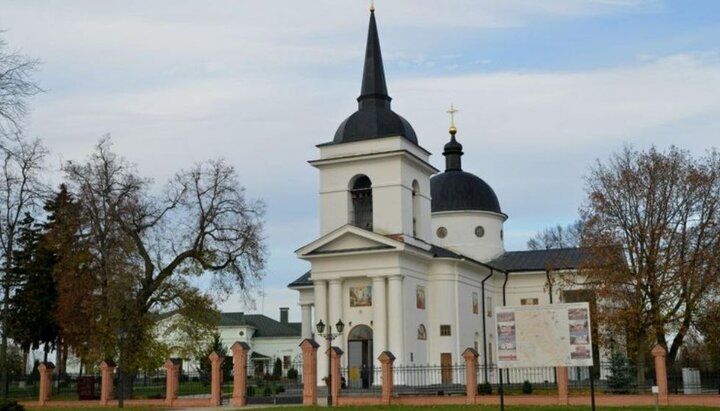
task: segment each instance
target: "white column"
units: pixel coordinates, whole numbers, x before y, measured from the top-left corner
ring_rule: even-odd
[[[314,281],[315,318],[316,323],[322,320],[325,324],[329,323],[327,313],[327,281]],[[328,375],[328,360],[327,356],[328,344],[326,340],[318,334],[315,339],[319,346],[317,358],[317,362],[318,370],[317,374],[318,382],[318,386],[324,386],[323,378]],[[313,331],[315,326],[313,325]]]
[[[337,332],[335,325],[342,317],[342,280],[338,279],[329,280],[329,290],[328,294],[329,304],[329,310],[328,317],[330,322],[327,324],[333,326],[333,333]],[[336,337],[332,345],[340,348],[345,352],[347,352],[342,335]]]
[[[312,305],[310,304],[301,304],[301,312],[302,316],[301,329],[301,339],[312,339],[313,328],[314,326],[312,322],[312,317],[311,313]]]
[[[373,335],[373,354],[375,367],[379,368],[381,365],[377,358],[382,352],[387,350],[387,314],[386,277],[373,277],[372,282],[373,326],[372,324]]]
[[[403,336],[404,332],[403,325],[403,306],[402,283],[402,276],[398,275],[389,277],[388,282],[388,332],[389,336],[388,341],[388,349],[396,358],[395,365],[404,364]]]

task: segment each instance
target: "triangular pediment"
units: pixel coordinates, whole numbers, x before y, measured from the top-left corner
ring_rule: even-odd
[[[312,242],[296,251],[296,253],[300,258],[305,257],[334,254],[367,252],[397,249],[402,246],[401,242],[369,231],[352,226],[346,225]]]

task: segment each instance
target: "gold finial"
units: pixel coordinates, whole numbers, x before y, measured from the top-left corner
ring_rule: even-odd
[[[371,0],[370,11],[373,12],[375,11],[375,5],[374,0]]]
[[[459,110],[455,109],[453,104],[451,102],[451,105],[450,110],[447,111],[448,115],[449,113],[451,117],[451,124],[449,130],[450,134],[454,136],[457,132],[457,128],[456,128],[454,120],[454,116],[458,111]]]

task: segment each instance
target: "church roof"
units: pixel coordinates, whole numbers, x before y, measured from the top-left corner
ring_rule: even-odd
[[[293,322],[283,323],[261,314],[246,314],[242,312],[222,312],[219,326],[229,327],[236,326],[250,326],[256,329],[255,333],[253,337],[299,337],[301,334],[301,323]]]
[[[374,11],[371,11],[367,41],[362,82],[361,93],[357,100],[359,105],[358,110],[341,123],[335,134],[333,141],[325,144],[335,144],[394,136],[401,136],[418,145],[417,137],[410,123],[402,117],[391,110],[391,98],[388,94],[380,45]]]
[[[577,269],[589,258],[588,254],[580,248],[563,248],[559,249],[517,251],[507,252],[496,258],[486,264],[506,272],[522,272],[567,269]]]
[[[288,285],[289,288],[303,287],[308,286],[312,286],[313,284],[314,283],[310,280],[311,272],[309,269],[308,271],[289,284]]]
[[[457,129],[453,126],[450,131],[452,139],[445,145],[443,154],[446,159],[446,172],[434,175],[431,179],[431,212],[454,211],[487,211],[502,214],[498,199],[493,189],[484,180],[473,174],[462,170],[462,145],[456,140],[455,136]]]

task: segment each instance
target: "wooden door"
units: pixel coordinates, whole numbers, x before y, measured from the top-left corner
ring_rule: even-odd
[[[441,383],[444,384],[452,384],[452,358],[451,353],[441,353]]]

